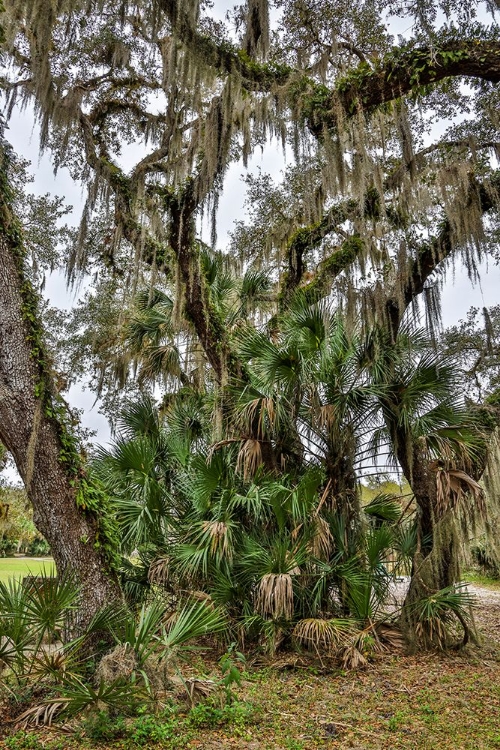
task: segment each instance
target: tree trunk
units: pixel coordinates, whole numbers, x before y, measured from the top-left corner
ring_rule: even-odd
[[[410,585],[405,600],[402,615],[402,627],[410,644],[416,642],[418,618],[415,605],[419,601],[457,582],[460,576],[460,543],[455,530],[453,511],[449,510],[438,517],[437,483],[436,470],[418,443],[412,449],[412,465],[408,466],[402,451],[399,458],[404,473],[410,484],[417,506],[417,548],[413,559]]]
[[[49,542],[59,576],[73,574],[81,590],[81,607],[77,621],[83,627],[103,604],[122,599],[117,579],[110,560],[110,548],[106,549],[106,534],[97,506],[98,495],[85,478],[75,439],[68,428],[70,419],[54,385],[51,369],[44,346],[37,307],[37,296],[24,272],[24,253],[20,225],[11,211],[10,192],[7,174],[8,158],[7,147],[2,142],[0,149],[0,439],[11,452],[33,507],[35,525]]]

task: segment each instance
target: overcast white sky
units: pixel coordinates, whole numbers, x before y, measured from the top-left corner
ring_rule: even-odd
[[[83,204],[83,191],[81,186],[72,180],[67,170],[61,169],[55,178],[48,154],[39,158],[38,143],[38,128],[34,126],[32,111],[27,110],[14,112],[6,137],[18,153],[31,161],[35,179],[33,191],[42,194],[47,192],[63,196],[74,208],[72,222],[77,224]],[[454,276],[449,274],[442,296],[444,325],[448,326],[463,318],[471,306],[488,306],[500,303],[500,268],[490,263],[488,268],[485,264],[481,270],[481,283],[473,287],[464,268],[457,266]],[[243,169],[242,164],[232,165],[226,178],[225,189],[220,201],[218,231],[218,247],[223,247],[234,220],[241,217],[245,191],[244,185],[240,179]],[[73,406],[84,409],[83,420],[84,426],[97,430],[100,443],[109,440],[109,430],[106,420],[98,412],[98,406],[93,406],[94,396],[90,393],[74,387],[67,398]],[[260,166],[264,171],[278,175],[285,163],[280,143],[272,143],[261,153],[257,152],[250,162],[249,169],[254,170]],[[74,297],[67,293],[64,280],[60,274],[55,274],[47,282],[45,292],[54,306],[69,307],[74,303]],[[216,0],[215,9],[220,18],[233,5],[232,1]]]

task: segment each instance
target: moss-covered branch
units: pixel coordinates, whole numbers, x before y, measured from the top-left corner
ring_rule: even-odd
[[[292,236],[286,249],[287,269],[282,278],[278,301],[279,310],[283,312],[296,289],[302,284],[304,275],[307,269],[305,255],[319,246],[324,239],[346,221],[353,218],[359,214],[359,206],[356,201],[350,200],[342,204],[331,208],[320,221],[314,224],[299,228]],[[318,294],[322,296],[328,292],[334,279],[343,271],[347,269],[358,256],[359,251],[363,249],[363,243],[356,242],[359,238],[349,238],[327,258],[321,262],[313,279],[310,279],[305,288],[313,295]]]
[[[500,82],[500,42],[496,40],[475,39],[453,40],[435,48],[421,47],[396,48],[372,67],[367,63],[362,63],[337,83],[333,91],[315,85],[309,96],[309,106],[304,109],[309,127],[314,134],[319,136],[324,128],[336,127],[336,113],[339,103],[349,116],[360,110],[369,111],[383,104],[410,93],[426,93],[428,87],[450,77],[473,77],[496,83]]]
[[[159,5],[169,19],[175,34],[190,51],[203,61],[204,66],[209,66],[222,73],[229,74],[236,73],[243,79],[245,87],[249,90],[262,91],[270,91],[277,86],[286,84],[296,73],[293,68],[283,64],[257,62],[245,51],[228,41],[217,42],[210,36],[200,33],[193,22],[183,0],[159,0]]]

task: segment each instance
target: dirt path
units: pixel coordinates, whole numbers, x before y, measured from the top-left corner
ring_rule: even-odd
[[[467,589],[477,597],[476,618],[478,628],[485,636],[500,645],[500,590],[490,589],[473,584],[469,584]]]

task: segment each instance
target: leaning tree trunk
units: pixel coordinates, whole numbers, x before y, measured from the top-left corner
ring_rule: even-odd
[[[405,456],[400,456],[403,471],[410,484],[417,506],[417,548],[413,559],[410,585],[406,596],[402,613],[402,627],[410,644],[417,642],[418,610],[416,606],[418,602],[456,583],[460,577],[460,562],[461,548],[454,511],[450,509],[440,511],[437,487],[437,477],[434,462],[430,461],[425,452],[418,444],[413,447],[411,467],[406,465]],[[469,636],[469,630],[466,623],[462,623],[464,630],[464,642]]]
[[[24,270],[24,253],[21,228],[11,209],[11,195],[8,178],[8,146],[1,142],[0,147],[0,440],[11,452],[33,507],[35,525],[49,542],[59,575],[72,574],[80,587],[81,601],[78,623],[84,626],[101,606],[121,598],[117,577],[113,569],[109,519],[100,516],[99,503],[102,493],[87,480],[70,426],[70,420],[64,403],[57,393],[43,340],[38,312],[38,298]]]

